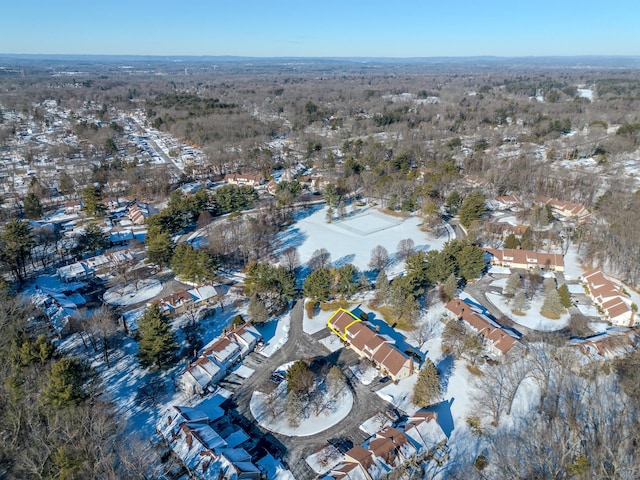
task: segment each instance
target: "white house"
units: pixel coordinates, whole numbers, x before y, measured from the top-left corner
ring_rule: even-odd
[[[583,283],[588,290],[590,297],[596,305],[598,305],[602,311],[604,316],[613,324],[619,326],[632,326],[640,324],[640,320],[634,311],[631,307],[631,301],[623,292],[621,287],[606,277],[601,270],[597,269],[584,273],[581,277]]]
[[[158,431],[165,439],[173,451],[182,461],[192,477],[204,480],[257,480],[261,478],[260,470],[252,462],[251,456],[237,444],[235,432],[225,439],[210,425],[210,419],[202,411],[192,408],[174,406],[172,410],[163,418],[158,426]],[[231,440],[231,436],[235,436],[230,444],[227,439]]]
[[[203,394],[223,378],[234,364],[253,350],[262,336],[251,324],[247,323],[236,328],[216,339],[206,346],[200,356],[183,371],[177,381],[179,387],[188,394]]]

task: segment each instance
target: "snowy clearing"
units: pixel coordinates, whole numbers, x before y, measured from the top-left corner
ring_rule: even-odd
[[[313,318],[309,318],[307,314],[305,308],[303,319],[303,331],[306,333],[311,335],[320,331],[327,328],[327,322],[330,317],[336,312],[334,311],[327,311],[321,310],[317,311]]]
[[[414,216],[404,218],[387,215],[369,207],[359,208],[355,216],[331,223],[326,223],[326,208],[322,206],[303,213],[292,227],[282,234],[280,238],[283,249],[292,246],[298,248],[302,265],[306,265],[316,250],[324,248],[330,253],[332,264],[337,266],[352,263],[362,271],[368,271],[371,251],[375,246],[380,245],[387,249],[391,258],[391,264],[387,269],[387,274],[392,277],[404,271],[404,263],[396,260],[397,244],[402,239],[409,238],[413,240],[416,250],[424,250],[441,249],[445,242],[449,240],[447,233],[437,238],[420,230],[421,218]]]
[[[569,324],[570,316],[568,312],[563,314],[556,320],[547,318],[541,315],[540,312],[543,302],[543,298],[535,298],[529,303],[530,307],[525,313],[525,315],[515,315],[511,313],[511,308],[507,303],[505,298],[498,294],[487,293],[487,298],[500,310],[517,324],[521,325],[534,330],[550,332],[560,330],[564,328]]]
[[[299,418],[299,424],[296,428],[290,425],[286,415],[282,413],[286,392],[287,383],[285,379],[276,387],[278,395],[275,400],[279,414],[272,416],[267,405],[267,395],[259,391],[254,392],[250,401],[250,411],[258,423],[267,430],[287,436],[307,436],[317,434],[338,423],[348,415],[353,405],[353,396],[349,389],[345,387],[336,395],[331,395],[328,390],[323,388],[320,398],[314,402],[323,406],[318,414],[313,413],[311,405],[307,406],[304,413]]]

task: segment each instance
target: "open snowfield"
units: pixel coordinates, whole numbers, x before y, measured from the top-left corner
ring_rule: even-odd
[[[362,271],[367,271],[372,249],[378,245],[385,247],[389,253],[392,261],[386,272],[391,278],[404,270],[404,263],[396,260],[397,246],[399,241],[406,238],[413,239],[416,250],[440,249],[449,238],[446,233],[437,238],[420,230],[421,218],[414,216],[403,218],[387,215],[369,207],[360,208],[356,214],[342,221],[326,222],[326,208],[320,205],[302,213],[295,224],[280,236],[281,248],[297,247],[301,263],[304,267],[317,249],[325,248],[330,252],[332,264],[337,266],[352,263]]]
[[[131,305],[148,300],[158,295],[162,290],[162,285],[160,281],[155,279],[140,280],[126,285],[119,285],[111,288],[105,292],[103,298],[106,303],[117,306],[126,306]]]
[[[560,330],[564,328],[569,324],[570,316],[568,312],[563,314],[556,320],[547,318],[541,315],[540,312],[544,299],[539,296],[530,301],[530,308],[524,312],[526,315],[515,315],[511,313],[511,307],[503,296],[491,293],[487,293],[487,298],[499,309],[506,315],[510,317],[515,323],[534,330],[550,332]]]

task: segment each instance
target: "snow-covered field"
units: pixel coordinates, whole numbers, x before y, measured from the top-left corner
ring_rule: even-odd
[[[399,241],[406,238],[413,239],[416,250],[441,249],[445,242],[449,240],[448,235],[444,234],[437,238],[420,230],[421,218],[414,216],[403,218],[384,214],[370,207],[360,207],[355,215],[344,220],[326,223],[326,207],[316,207],[299,216],[296,223],[280,237],[282,249],[292,246],[297,247],[303,267],[310,260],[317,249],[325,248],[330,252],[332,265],[353,264],[362,271],[368,271],[371,254],[371,250],[378,245],[385,247],[389,253],[392,261],[386,272],[392,277],[404,271],[404,262],[396,261],[397,246]]]

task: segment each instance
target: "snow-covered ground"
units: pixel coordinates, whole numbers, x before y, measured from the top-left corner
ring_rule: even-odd
[[[495,266],[491,266],[488,271],[489,274],[505,274],[509,275],[511,273],[511,269],[507,267]]]
[[[305,308],[303,319],[303,331],[310,335],[327,328],[327,322],[331,315],[335,314],[335,311],[328,311],[318,310],[313,318],[309,318],[307,314]]]
[[[290,328],[290,314],[288,313],[275,320],[272,320],[268,322],[256,325],[256,327],[260,332],[262,334],[265,345],[262,349],[257,349],[256,351],[265,357],[270,357],[287,342]]]
[[[511,307],[507,304],[507,300],[501,295],[487,293],[487,298],[500,310],[506,315],[510,317],[515,323],[534,330],[550,332],[560,330],[564,328],[569,324],[570,314],[567,312],[563,314],[556,320],[547,318],[541,315],[540,312],[544,299],[539,296],[529,302],[530,308],[521,315],[515,315],[511,313]]]
[[[323,338],[319,340],[320,345],[321,344],[331,352],[335,352],[339,350],[344,346],[340,339],[335,334],[329,334],[328,336]]]
[[[387,402],[393,405],[400,410],[410,415],[411,415],[421,408],[411,402],[413,389],[418,377],[416,374],[411,376],[400,380],[396,383],[391,383],[376,392],[378,396]]]
[[[362,431],[371,436],[382,429],[384,427],[392,423],[390,418],[383,413],[379,413],[367,420],[359,427]]]
[[[161,282],[155,279],[144,279],[125,285],[119,285],[111,288],[105,292],[103,298],[106,303],[117,306],[126,306],[131,305],[148,300],[160,294],[163,288]]]
[[[583,273],[589,269],[582,266],[583,261],[580,254],[578,254],[576,246],[572,245],[569,248],[564,258],[565,267],[564,276],[566,280],[578,280]]]
[[[283,413],[273,416],[266,405],[267,394],[259,391],[254,392],[250,401],[250,411],[258,423],[267,430],[287,436],[307,436],[317,434],[338,423],[348,415],[353,405],[353,396],[350,390],[345,387],[336,395],[332,395],[323,387],[317,387],[321,389],[321,397],[318,401],[323,407],[316,416],[309,405],[305,410],[305,414],[299,418],[299,425],[295,427],[290,425],[287,416]],[[282,405],[286,396],[286,379],[277,386],[278,394],[275,401]]]
[[[280,237],[282,248],[297,247],[302,265],[306,265],[316,250],[323,248],[327,249],[331,256],[332,265],[353,264],[362,271],[368,271],[372,249],[378,245],[385,247],[389,253],[392,262],[387,269],[387,274],[392,277],[404,271],[404,262],[396,260],[397,246],[399,241],[406,238],[413,239],[416,250],[440,249],[449,238],[446,233],[437,238],[420,230],[421,218],[414,216],[403,218],[384,214],[371,207],[360,207],[355,215],[340,221],[326,222],[326,208],[322,205],[300,215],[297,222]],[[351,213],[351,208],[346,209]]]
[[[351,366],[349,368],[359,381],[364,385],[370,385],[373,381],[378,375],[378,371],[372,366],[367,366],[364,371],[361,371],[361,366],[360,364]]]

